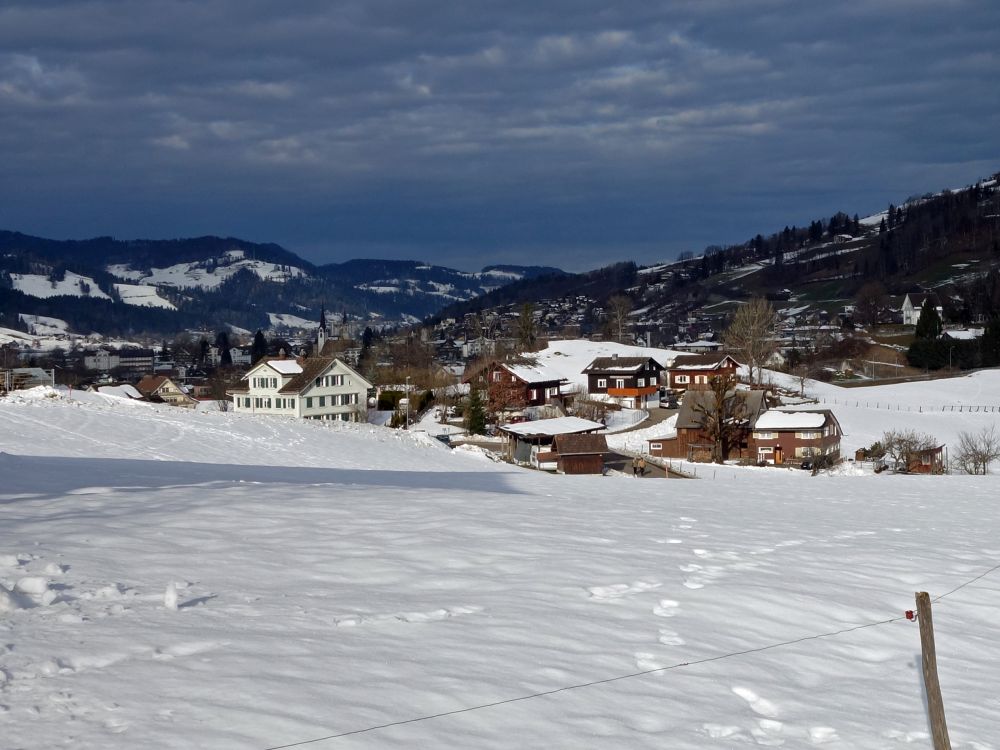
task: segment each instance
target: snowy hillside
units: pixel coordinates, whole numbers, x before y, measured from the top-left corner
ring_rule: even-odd
[[[1000,573],[973,580],[1000,562],[996,481],[990,477],[810,477],[804,472],[722,472],[716,481],[551,476],[512,468],[443,447],[432,439],[369,426],[310,423],[170,409],[89,394],[66,397],[41,388],[0,402],[0,738],[10,748],[268,748],[351,733],[308,745],[317,748],[667,748],[683,750],[758,744],[842,749],[930,748],[920,683],[918,628],[903,618],[917,589],[946,597],[935,603],[938,663],[954,748],[996,749],[996,676],[1000,653],[995,620]]]
[[[177,307],[166,299],[160,296],[156,287],[139,284],[132,284],[116,283],[115,287],[123,303],[134,305],[163,308],[173,310]]]
[[[230,250],[222,257],[211,262],[203,261],[177,264],[163,268],[153,268],[146,272],[134,269],[126,264],[109,265],[106,270],[117,277],[147,285],[157,286],[161,285],[184,288],[214,289],[241,270],[250,270],[263,280],[281,282],[307,275],[301,268],[246,258],[242,250]]]
[[[57,281],[50,281],[45,275],[11,273],[11,278],[14,289],[33,297],[46,298],[61,296],[87,296],[97,299],[110,299],[108,295],[101,290],[92,278],[66,271],[63,280]]]

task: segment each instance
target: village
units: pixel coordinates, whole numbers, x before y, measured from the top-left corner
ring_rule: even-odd
[[[884,435],[847,453],[840,442],[844,431],[835,409],[805,395],[806,381],[841,379],[877,383],[875,361],[843,361],[836,366],[788,367],[789,358],[818,347],[823,332],[835,343],[852,334],[843,327],[798,320],[787,308],[771,315],[766,331],[752,331],[741,347],[730,334],[738,317],[690,328],[695,337],[658,347],[619,310],[619,336],[614,336],[614,313],[580,297],[565,303],[558,315],[547,305],[467,316],[462,325],[450,318],[432,326],[357,337],[345,323],[322,314],[311,339],[308,330],[287,331],[269,342],[259,331],[251,344],[226,346],[226,337],[157,347],[104,346],[80,350],[80,366],[90,377],[71,386],[107,395],[162,403],[179,408],[219,410],[249,415],[369,423],[426,432],[449,446],[477,446],[498,460],[561,474],[627,473],[637,477],[695,477],[698,463],[805,469],[815,474],[846,462],[875,471],[939,474],[951,471],[947,445],[930,432],[886,426]],[[64,366],[7,368],[0,386],[7,391],[54,383],[72,368]],[[902,302],[900,329],[917,326],[920,311],[941,315],[931,295],[907,295]],[[895,383],[900,350],[883,346],[882,379]],[[606,321],[603,329],[581,339],[582,323],[588,317]],[[981,329],[941,330],[958,340],[983,334]],[[560,349],[585,352],[584,356],[551,356]]]

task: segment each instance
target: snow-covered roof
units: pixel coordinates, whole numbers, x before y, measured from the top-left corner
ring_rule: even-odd
[[[272,360],[268,361],[268,365],[277,372],[283,375],[294,375],[302,372],[302,367],[295,359],[288,359],[284,360]]]
[[[951,339],[958,340],[973,340],[982,336],[984,331],[981,327],[977,329],[949,330],[944,332],[944,335]]]
[[[531,436],[536,435],[553,436],[563,434],[572,434],[594,430],[604,429],[600,423],[576,417],[560,417],[558,418],[540,420],[504,425],[500,429],[506,432],[522,436]]]
[[[528,383],[550,381],[558,381],[562,379],[560,375],[552,370],[543,366],[536,365],[504,363],[502,366],[518,378]]]
[[[142,399],[143,395],[133,386],[129,384],[123,384],[112,386],[101,386],[97,389],[100,394],[118,397],[121,398]]]
[[[788,412],[777,410],[769,410],[760,416],[755,425],[755,430],[773,430],[816,429],[821,427],[825,424],[827,417],[826,412],[810,412],[806,411]]]

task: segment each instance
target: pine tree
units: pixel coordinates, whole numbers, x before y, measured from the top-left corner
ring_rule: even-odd
[[[267,343],[264,335],[260,329],[258,329],[255,334],[251,347],[251,362],[256,363],[262,358],[267,355]]]
[[[935,340],[940,336],[942,328],[942,323],[939,314],[929,298],[924,301],[916,326],[915,333],[915,339]]]
[[[481,396],[478,390],[472,389],[470,393],[466,407],[464,423],[465,429],[471,434],[484,434],[486,427],[486,415]]]

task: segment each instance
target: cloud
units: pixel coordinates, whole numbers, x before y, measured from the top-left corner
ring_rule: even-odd
[[[303,0],[287,7],[258,0],[212,0],[181,4],[13,0],[0,13],[0,153],[8,179],[27,187],[4,206],[10,228],[78,237],[101,220],[98,233],[175,236],[215,227],[215,231],[356,255],[410,249],[415,257],[482,257],[484,252],[536,258],[542,247],[582,267],[614,258],[729,242],[841,210],[863,213],[910,194],[981,176],[979,170],[1000,158],[995,138],[1000,116],[994,81],[1000,5],[983,0],[834,4],[812,0],[707,0],[609,5],[595,0],[491,3],[430,0]],[[53,200],[80,185],[91,185],[92,201]]]

